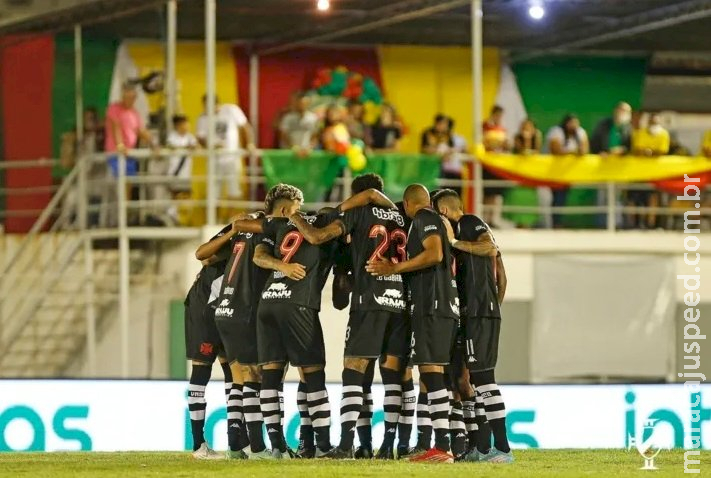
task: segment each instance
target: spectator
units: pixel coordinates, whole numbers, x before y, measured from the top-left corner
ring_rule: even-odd
[[[399,151],[399,141],[402,136],[402,128],[396,118],[396,113],[393,107],[387,104],[383,104],[381,108],[380,115],[378,119],[371,129],[371,142],[370,146],[374,149],[389,152]]]
[[[573,114],[566,114],[560,124],[551,128],[547,135],[547,148],[550,154],[558,156],[569,155],[583,155],[589,153],[589,145],[587,133],[581,126],[578,117]],[[566,205],[569,188],[565,187],[561,187],[553,190],[552,195],[552,205],[555,207],[562,207]],[[553,213],[552,218],[552,223],[554,228],[558,228],[562,227],[563,217],[560,213]]]
[[[646,127],[636,129],[632,135],[632,153],[639,156],[655,157],[668,154],[670,146],[670,134],[661,124],[661,118],[658,113],[650,113]],[[657,207],[660,202],[659,192],[644,190],[629,190],[626,194],[626,205],[632,207]],[[625,214],[625,225],[629,228],[652,228],[656,226],[657,218],[655,213],[650,212],[646,214],[638,213]]]
[[[318,131],[319,121],[317,115],[309,110],[310,102],[310,98],[303,93],[298,93],[294,103],[294,109],[288,112],[283,116],[279,125],[279,129],[280,139],[279,144],[282,149],[295,149],[301,156],[306,156],[315,145]]]
[[[562,120],[560,124],[551,128],[547,135],[547,148],[551,155],[571,155],[569,154],[581,155],[588,154],[589,150],[589,143],[586,131],[581,127],[580,122],[577,116],[573,114],[568,114]]]
[[[455,123],[452,118],[448,118],[449,124],[449,133],[452,142],[452,146],[446,154],[442,158],[441,177],[447,179],[452,179],[461,180],[462,172],[462,163],[468,152],[468,146],[465,138],[454,132],[454,127]],[[461,195],[461,185],[447,187],[456,191]]]
[[[168,188],[173,199],[186,199],[190,197],[191,191],[192,165],[192,158],[190,154],[185,152],[181,152],[173,155],[169,158],[167,170],[167,175],[174,180],[170,182]],[[166,147],[173,149],[195,149],[198,145],[198,140],[190,131],[190,123],[186,116],[182,115],[175,115],[172,120],[173,124],[173,129],[169,134],[166,140]],[[168,210],[168,216],[174,224],[179,223],[178,216],[178,206],[172,205]]]
[[[486,150],[492,152],[505,152],[510,149],[507,136],[507,132],[502,123],[504,110],[501,106],[497,105],[492,108],[489,118],[485,121],[483,126],[484,136],[483,140]]]
[[[542,142],[542,136],[541,131],[537,129],[535,124],[531,119],[527,119],[522,122],[519,130],[514,139],[514,145],[513,152],[516,154],[533,154],[541,152]]]
[[[356,100],[350,100],[347,107],[347,113],[345,119],[345,123],[349,134],[352,139],[358,139],[367,144],[371,143],[369,136],[369,126],[364,122],[365,113],[365,109],[362,103]]]
[[[596,154],[607,153],[615,155],[621,155],[625,154],[630,150],[631,142],[631,128],[632,110],[629,104],[621,101],[615,108],[611,117],[601,120],[595,128],[590,144],[591,151]]]
[[[450,149],[454,146],[450,130],[450,119],[446,116],[442,114],[437,114],[434,119],[434,125],[423,132],[421,138],[421,152],[427,154],[436,154],[442,156],[448,153]]]
[[[651,113],[648,118],[648,123],[646,128],[639,128],[632,132],[632,148],[633,154],[640,156],[647,156],[654,157],[668,154],[670,145],[670,136],[668,131],[661,125],[661,116],[657,113]]]
[[[252,154],[256,148],[254,142],[253,130],[241,108],[235,104],[221,104],[215,96],[215,147],[225,151],[217,153],[216,169],[217,188],[220,193],[225,186],[228,199],[235,200],[242,198],[241,182],[244,168],[243,161],[245,148]],[[204,112],[199,118],[197,124],[197,140],[202,146],[207,146],[208,132],[208,116]],[[202,99],[204,108],[206,109],[206,94]],[[231,215],[229,210],[226,215]]]
[[[506,130],[502,123],[504,110],[501,106],[495,105],[492,109],[489,117],[482,125],[484,146],[487,152],[502,153],[509,150],[509,145]],[[484,186],[484,205],[488,207],[488,211],[484,215],[485,221],[495,227],[502,224],[502,216],[503,196],[506,188],[500,187]],[[484,167],[482,177],[485,181],[502,179]]]
[[[319,136],[322,149],[343,155],[346,151],[342,151],[343,145],[347,146],[350,142],[350,136],[346,127],[343,121],[343,115],[340,107],[334,104],[329,106],[325,111],[323,127]]]
[[[116,153],[125,154],[131,149],[138,147],[140,139],[149,143],[152,137],[149,131],[145,128],[143,119],[134,107],[137,98],[136,87],[130,82],[125,82],[122,87],[121,101],[109,105],[106,113],[105,130],[105,152],[110,153]],[[136,175],[138,168],[138,163],[134,158],[126,157],[126,175]],[[118,171],[118,156],[114,154],[108,157],[108,165],[115,177]]]

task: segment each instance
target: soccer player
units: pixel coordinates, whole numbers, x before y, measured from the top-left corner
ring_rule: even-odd
[[[372,378],[372,368],[376,359],[381,358],[380,371],[385,390],[385,436],[376,458],[393,460],[395,438],[402,400],[401,367],[409,351],[409,326],[405,313],[406,305],[402,277],[398,274],[381,277],[370,276],[365,269],[369,260],[379,258],[395,262],[406,261],[407,236],[404,228],[405,222],[393,203],[384,208],[373,204],[344,211],[337,220],[320,229],[315,227],[300,217],[294,217],[293,221],[306,240],[315,245],[322,244],[337,237],[350,235],[354,282],[349,320],[346,333],[341,408],[341,441],[328,456],[332,458],[354,458],[353,446],[355,429],[359,420],[366,422],[357,429],[370,430],[370,418],[367,413],[370,409],[366,403],[366,416],[359,417],[368,393],[364,393],[364,385],[369,388]],[[352,181],[352,191],[357,194],[368,189],[383,191],[382,177],[374,174],[365,174]],[[372,446],[367,433],[360,433],[361,445],[358,455],[364,458],[372,458]]]
[[[488,225],[477,216],[463,213],[461,200],[455,191],[443,190],[435,197],[436,209],[456,225],[448,231],[452,247],[457,250],[457,278],[462,304],[462,318],[466,348],[466,359],[471,379],[478,395],[482,397],[486,417],[494,437],[494,447],[490,450],[473,450],[467,457],[467,461],[486,461],[502,463],[512,463],[513,459],[506,433],[504,402],[495,379],[494,369],[497,361],[499,336],[501,324],[500,305],[504,298],[506,287],[506,277],[502,259]]]
[[[196,258],[202,261],[203,266],[187,295],[185,302],[185,321],[186,355],[191,362],[192,368],[188,391],[188,402],[193,440],[193,455],[196,459],[217,460],[225,457],[211,449],[204,439],[205,412],[206,408],[205,389],[211,375],[212,365],[219,355],[225,378],[225,392],[228,408],[237,405],[237,388],[233,389],[231,370],[222,353],[222,344],[214,321],[215,303],[220,290],[224,268],[230,253],[229,244],[236,231],[230,225],[225,227],[216,235],[196,250]],[[237,446],[240,432],[239,427],[228,427],[228,442]],[[229,426],[237,422],[230,421]]]
[[[257,327],[259,360],[262,365],[262,391],[260,397],[264,418],[273,448],[275,448],[274,435],[284,436],[278,417],[270,422],[271,417],[278,413],[278,407],[269,401],[271,397],[275,397],[283,381],[284,371],[287,362],[299,368],[306,388],[306,397],[315,439],[314,456],[322,457],[331,450],[329,431],[330,425],[330,408],[325,383],[325,350],[321,325],[317,314],[320,309],[321,293],[333,261],[334,243],[322,246],[313,246],[305,240],[292,221],[297,217],[292,214],[292,219],[270,217],[262,221],[238,221],[239,230],[263,234],[262,243],[256,248],[254,262],[261,267],[273,270],[263,291],[259,307]],[[368,191],[356,196],[341,206],[345,210],[369,203],[375,192]],[[308,222],[320,221],[324,224],[331,222],[326,215],[305,217]]]
[[[374,275],[382,277],[407,273],[407,279],[412,331],[412,350],[411,357],[413,364],[418,366],[420,377],[427,390],[430,416],[435,436],[435,446],[427,451],[410,457],[410,461],[453,463],[453,457],[450,452],[449,431],[449,402],[444,375],[444,366],[449,363],[459,315],[459,301],[452,269],[453,263],[443,219],[430,206],[430,197],[426,188],[418,183],[406,187],[403,199],[406,215],[412,219],[406,248],[408,259],[397,263],[379,258],[369,260],[366,270]]]

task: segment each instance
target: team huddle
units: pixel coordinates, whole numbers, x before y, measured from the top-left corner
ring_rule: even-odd
[[[352,180],[353,195],[339,206],[305,214],[299,211],[304,199],[300,189],[280,183],[267,193],[264,211],[236,218],[195,253],[204,265],[186,299],[186,352],[193,365],[188,394],[195,458],[216,459],[224,457],[208,447],[203,434],[206,404],[204,394],[215,359],[219,358],[225,373],[225,393],[227,402],[228,458],[245,459],[329,458],[334,459],[405,459],[418,462],[484,461],[507,463],[514,461],[506,435],[504,403],[495,379],[501,316],[499,308],[505,294],[506,278],[501,256],[488,226],[477,216],[465,214],[457,192],[445,189],[430,193],[420,184],[409,185],[397,206],[384,195],[382,178],[368,173]],[[322,290],[333,271],[333,304],[338,310],[351,306],[345,340],[340,411],[341,437],[336,446],[330,440],[331,411],[325,380],[325,346],[319,314]],[[283,430],[283,382],[288,364],[298,369],[300,376],[296,403],[301,417],[298,450],[288,449]],[[371,433],[373,406],[371,387],[377,363],[384,388],[384,437],[374,457]],[[413,366],[419,371],[419,393],[415,392],[412,373]],[[417,446],[409,447],[417,412]],[[265,444],[265,427],[271,449]],[[360,445],[353,449],[357,433]]]

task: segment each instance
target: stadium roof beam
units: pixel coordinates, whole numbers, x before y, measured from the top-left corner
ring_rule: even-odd
[[[279,42],[279,44],[258,49],[254,52],[261,56],[287,51],[302,46],[336,39],[359,33],[365,32],[391,25],[451,10],[458,7],[469,4],[470,0],[407,0],[372,10],[365,14],[360,24],[354,26],[352,19],[333,21],[326,24],[328,28],[314,35],[314,27],[295,30],[287,36],[274,37],[261,39],[259,43],[267,43]]]
[[[540,44],[533,42],[531,48],[538,51],[529,51],[513,56],[514,61],[528,60],[551,53],[559,53],[583,48],[639,34],[646,33],[711,16],[711,0],[688,0],[681,3],[661,7],[624,17],[610,24],[582,29],[570,30],[554,37],[551,41]]]

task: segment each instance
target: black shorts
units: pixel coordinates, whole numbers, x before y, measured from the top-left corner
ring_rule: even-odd
[[[464,355],[467,367],[471,371],[485,371],[494,369],[497,363],[499,338],[501,323],[501,318],[497,317],[493,318],[489,317],[471,317],[462,319],[463,329],[463,339]]]
[[[445,365],[449,364],[456,337],[456,333],[458,324],[457,320],[449,318],[443,318],[429,315],[431,316],[413,316],[412,319],[411,357],[413,365]]]
[[[215,322],[221,338],[224,348],[226,357],[229,363],[238,362],[243,365],[257,365],[259,361],[257,343],[257,321],[256,312],[249,314],[241,314],[236,310],[232,318],[216,318]]]
[[[186,355],[187,359],[212,364],[219,355],[223,355],[223,346],[214,320],[215,309],[209,305],[195,304],[185,304],[185,333]]]
[[[325,365],[325,348],[322,329],[317,310],[293,304],[261,301],[259,306],[257,321],[257,342],[260,364],[279,362],[287,362],[294,366],[299,367]]]
[[[384,354],[404,358],[408,357],[410,340],[410,326],[405,312],[398,313],[374,310],[369,311],[357,310],[351,310],[345,338],[344,357],[367,358],[377,358]]]

